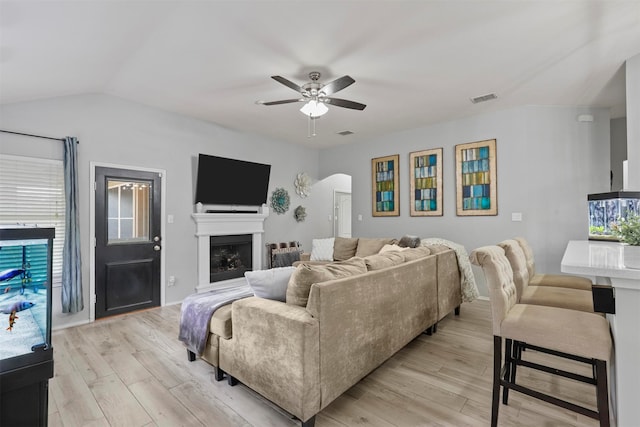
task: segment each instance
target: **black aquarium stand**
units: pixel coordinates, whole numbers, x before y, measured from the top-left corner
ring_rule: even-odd
[[[52,351],[48,351],[50,359],[35,364],[0,373],[0,426],[15,427],[22,427],[47,426],[48,420],[48,384],[49,378],[53,377],[53,364]]]

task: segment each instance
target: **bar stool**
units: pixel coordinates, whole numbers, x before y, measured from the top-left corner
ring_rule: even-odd
[[[529,272],[529,284],[532,286],[550,286],[577,289],[591,291],[592,281],[587,278],[573,275],[563,274],[536,274],[535,269],[535,261],[533,251],[527,240],[522,237],[516,237],[515,239],[521,247],[525,255],[527,262],[527,268]]]
[[[508,404],[508,394],[510,389],[570,410],[598,420],[602,427],[610,426],[607,372],[607,365],[610,360],[612,345],[608,322],[605,318],[596,314],[561,308],[526,304],[518,304],[512,269],[503,249],[497,246],[485,246],[473,250],[469,258],[473,264],[482,267],[490,294],[494,348],[491,425],[497,426],[499,407],[500,387],[503,387],[503,404]],[[519,365],[567,378],[595,385],[596,390],[597,410],[590,409],[516,383],[516,372]],[[529,349],[587,364],[592,367],[592,376],[586,376],[529,361],[523,359],[523,349]],[[504,366],[502,362],[502,342],[504,338],[505,342]]]
[[[557,307],[589,312],[594,312],[593,300],[591,290],[584,290],[571,288],[557,287],[549,285],[545,286],[533,286],[530,280],[526,257],[518,241],[510,239],[497,243],[503,250],[511,266],[513,273],[513,278],[517,293],[517,303]]]

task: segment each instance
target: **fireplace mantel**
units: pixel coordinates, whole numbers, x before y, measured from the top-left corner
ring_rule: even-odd
[[[199,293],[215,289],[219,289],[231,287],[240,283],[244,283],[245,278],[234,279],[210,283],[210,237],[215,236],[245,234],[252,234],[252,270],[262,270],[264,221],[269,215],[269,208],[264,204],[257,213],[195,213],[191,215],[196,225],[196,234],[198,252],[197,256],[198,282],[195,291]]]

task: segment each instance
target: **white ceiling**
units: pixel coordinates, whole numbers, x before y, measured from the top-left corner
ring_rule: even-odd
[[[458,1],[185,1],[62,1],[0,0],[0,103],[4,104],[44,98],[89,93],[104,93],[208,121],[230,128],[292,142],[324,147],[364,140],[387,133],[525,104],[556,105],[588,105],[612,107],[613,116],[625,116],[624,61],[640,53],[640,1]],[[269,77],[278,74],[302,86],[311,70],[321,71],[323,83],[348,74],[357,82],[338,93],[337,97],[368,104],[364,112],[335,107],[316,122],[317,137],[307,139],[308,125],[297,104],[262,106],[255,102],[295,98],[297,93]],[[498,99],[473,105],[468,98],[496,92]],[[346,129],[355,133],[349,136],[336,135]]]

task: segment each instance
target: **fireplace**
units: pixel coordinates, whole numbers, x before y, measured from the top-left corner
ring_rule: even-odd
[[[196,226],[197,248],[197,283],[195,290],[199,293],[219,289],[241,286],[246,286],[244,272],[248,270],[259,270],[263,268],[263,247],[264,221],[269,215],[269,208],[265,204],[255,213],[235,213],[230,211],[210,213],[193,213],[192,217]],[[243,236],[237,241],[238,236]]]
[[[210,236],[210,283],[242,277],[245,271],[250,271],[252,268],[252,234],[245,234],[241,235]]]

